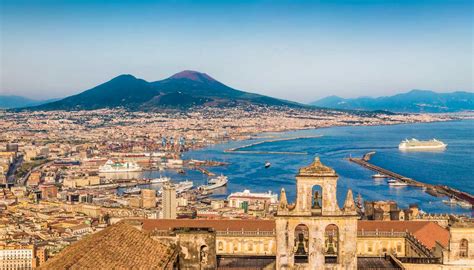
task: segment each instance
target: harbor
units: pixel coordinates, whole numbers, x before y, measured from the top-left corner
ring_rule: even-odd
[[[447,196],[453,201],[464,202],[464,205],[470,205],[470,208],[472,208],[474,204],[474,195],[450,187],[445,185],[435,185],[424,183],[408,177],[399,174],[384,168],[374,165],[369,162],[371,158],[376,152],[372,152],[365,153],[362,158],[354,158],[352,157],[348,158],[349,161],[380,174],[396,180],[410,186],[423,188],[425,192],[433,196],[438,197]]]

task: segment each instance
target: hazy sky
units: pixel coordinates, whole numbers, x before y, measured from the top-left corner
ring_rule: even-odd
[[[185,69],[202,71],[234,88],[302,102],[310,101],[332,94],[347,97],[389,95],[413,89],[429,89],[442,92],[457,90],[473,91],[473,1],[408,0],[404,1],[230,1],[93,1],[83,0],[49,1],[0,0],[0,94],[16,94],[40,99],[65,96],[83,91],[123,73],[128,73],[149,81],[159,80]]]

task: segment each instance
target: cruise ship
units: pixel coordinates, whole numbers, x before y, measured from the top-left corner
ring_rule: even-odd
[[[228,181],[228,179],[226,176],[222,175],[208,181],[208,185],[204,185],[199,187],[200,190],[202,190],[206,191],[216,189],[218,188],[226,185]]]
[[[110,173],[131,172],[137,172],[142,171],[142,169],[139,165],[134,162],[127,162],[123,163],[117,162],[113,162],[112,160],[108,160],[105,164],[105,165],[99,167],[99,172],[102,173]]]
[[[426,141],[421,141],[413,138],[413,139],[408,140],[408,139],[402,141],[399,145],[399,149],[402,150],[441,150],[446,148],[447,144],[446,144],[441,141],[434,139]]]

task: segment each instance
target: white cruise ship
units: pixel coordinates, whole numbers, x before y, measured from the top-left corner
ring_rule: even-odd
[[[102,173],[110,173],[131,172],[135,172],[142,171],[142,169],[139,165],[134,162],[127,162],[123,163],[117,162],[113,162],[112,160],[108,160],[104,165],[99,167],[99,172]]]
[[[434,139],[426,141],[421,141],[413,138],[413,139],[408,140],[408,139],[402,141],[399,145],[399,149],[402,150],[441,150],[446,148],[447,144],[446,144],[441,141]]]

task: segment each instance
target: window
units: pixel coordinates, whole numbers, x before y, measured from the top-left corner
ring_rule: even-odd
[[[253,243],[251,242],[250,241],[247,245],[247,250],[249,251],[253,251]]]
[[[462,258],[467,258],[468,256],[468,246],[469,244],[467,239],[462,239],[460,242],[459,252],[459,256]]]
[[[223,243],[222,242],[218,242],[218,249],[219,251],[223,251],[224,247],[223,248]]]

